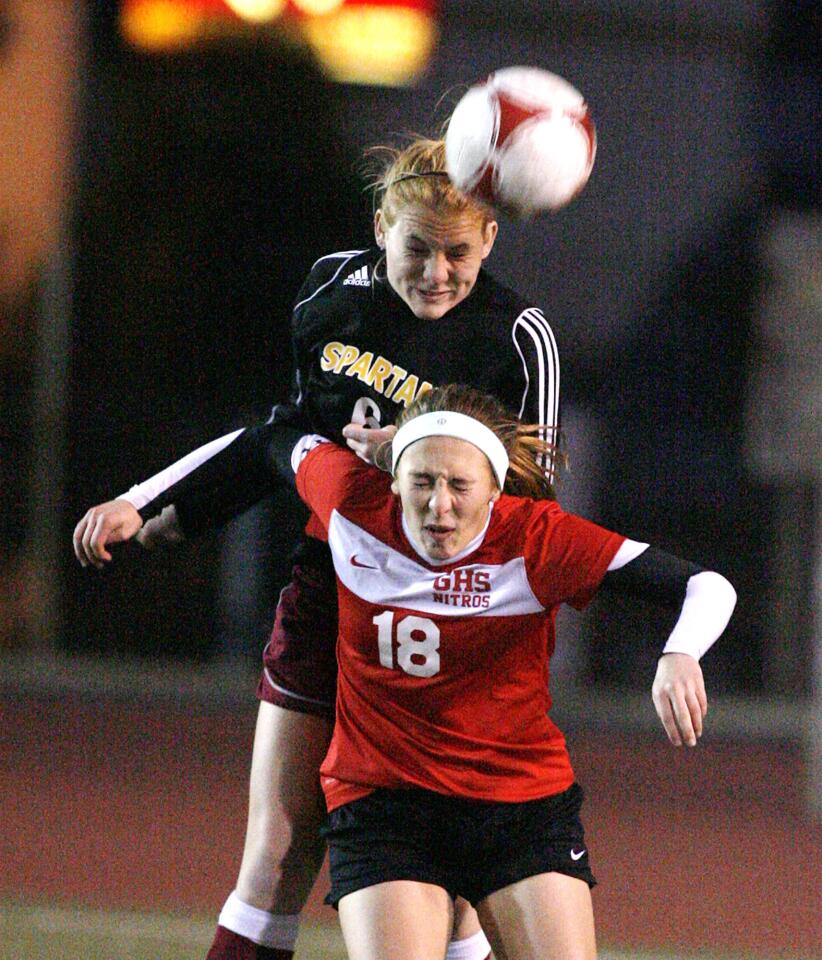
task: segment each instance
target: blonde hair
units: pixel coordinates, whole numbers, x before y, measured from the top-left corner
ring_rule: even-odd
[[[366,159],[369,163],[368,179],[373,195],[374,209],[380,208],[387,224],[391,226],[395,223],[400,209],[412,205],[419,205],[434,209],[475,214],[482,227],[495,218],[491,208],[458,190],[447,176],[444,140],[416,137],[405,147],[381,145],[366,150]]]
[[[521,423],[495,398],[466,385],[452,384],[441,387],[435,387],[423,393],[407,408],[401,411],[396,422],[398,428],[416,417],[429,412],[452,411],[474,418],[492,431],[502,443],[509,457],[509,467],[505,482],[504,493],[536,499],[555,499],[554,483],[556,470],[565,465],[566,457],[559,449],[559,440],[555,426]],[[391,457],[391,445],[389,441],[378,449],[376,461],[379,466],[390,471]]]

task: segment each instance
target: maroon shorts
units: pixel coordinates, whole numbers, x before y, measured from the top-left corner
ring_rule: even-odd
[[[333,719],[337,682],[336,642],[338,623],[338,603],[336,582],[332,567],[328,564],[314,564],[309,560],[296,563],[293,568],[291,581],[281,592],[271,637],[263,653],[263,671],[257,689],[258,698],[287,709]]]

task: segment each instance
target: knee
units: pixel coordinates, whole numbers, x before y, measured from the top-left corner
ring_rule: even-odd
[[[302,802],[284,804],[273,801],[269,798],[252,798],[249,807],[247,838],[247,846],[257,851],[257,857],[278,860],[304,858],[308,860],[321,862],[325,851],[325,844],[320,835],[320,829],[324,819],[323,810],[315,810],[310,798],[303,798]]]

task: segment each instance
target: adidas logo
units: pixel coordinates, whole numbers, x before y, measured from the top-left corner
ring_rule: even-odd
[[[346,277],[343,282],[343,285],[369,286],[370,282],[368,274],[368,266],[363,266]]]

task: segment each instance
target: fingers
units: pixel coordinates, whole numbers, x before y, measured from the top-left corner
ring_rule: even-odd
[[[112,555],[107,548],[109,544],[124,541],[134,535],[143,523],[139,514],[131,504],[123,501],[114,501],[91,508],[77,525],[73,535],[73,547],[75,555],[83,568],[90,565],[99,569],[112,560]]]
[[[82,567],[86,567],[90,564],[97,566],[101,566],[93,555],[89,553],[89,545],[91,534],[95,521],[94,510],[92,509],[87,512],[77,525],[74,531],[73,538],[73,547],[75,555]]]
[[[673,705],[672,701],[663,693],[660,698],[655,698],[655,705],[665,731],[671,744],[677,747],[682,746],[683,740],[677,720],[674,714]]]
[[[97,508],[91,508],[76,527],[73,539],[74,552],[81,565],[85,567],[91,565],[99,569],[111,560],[111,554],[106,548],[106,544],[113,531],[113,527],[109,518]]]
[[[675,746],[695,746],[704,729],[703,721],[707,711],[707,700],[701,668],[696,660],[684,654],[671,654],[661,658],[653,690],[653,698],[656,709],[669,740]]]
[[[370,428],[351,423],[344,427],[342,433],[346,440],[347,446],[366,462],[373,463],[375,454],[380,445],[386,441],[391,439],[396,432],[396,427],[390,426],[383,428]]]
[[[347,440],[362,443],[380,443],[393,437],[396,432],[397,428],[392,425],[380,428],[371,428],[358,424],[350,423],[343,428],[342,433]]]
[[[351,423],[345,426],[342,431],[343,436],[349,443],[354,442],[364,442],[368,436],[373,431],[360,425]]]

